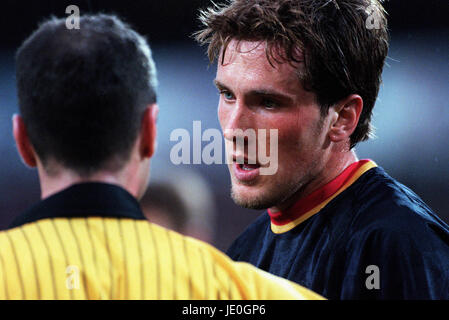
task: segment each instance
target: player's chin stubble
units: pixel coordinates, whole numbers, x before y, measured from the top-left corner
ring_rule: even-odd
[[[233,184],[231,188],[231,196],[234,202],[238,205],[247,209],[262,210],[275,206],[282,202],[285,199],[286,193],[290,193],[287,191],[280,191],[279,189],[275,190],[267,190],[256,196],[250,197],[246,195],[236,191]]]
[[[249,198],[244,196],[242,196],[237,192],[234,190],[234,186],[232,186],[231,189],[231,196],[235,203],[236,204],[241,207],[248,209],[262,210],[268,208],[272,206],[267,200],[267,199],[260,197],[253,198]]]
[[[237,192],[235,192],[233,185],[231,188],[231,196],[234,202],[238,205],[245,208],[249,209],[262,210],[271,207],[271,206],[266,199],[254,198],[250,199],[244,196],[242,196]]]
[[[263,210],[269,208],[276,207],[289,201],[289,199],[302,189],[304,183],[298,178],[296,179],[291,179],[287,181],[282,184],[276,183],[269,187],[265,188],[265,190],[261,190],[261,192],[255,196],[250,197],[242,192],[237,192],[235,186],[235,182],[232,182],[231,192],[231,196],[233,200],[236,204],[240,206],[248,209]]]

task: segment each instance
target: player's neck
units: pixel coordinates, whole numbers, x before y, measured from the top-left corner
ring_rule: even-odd
[[[302,199],[306,197],[313,192],[336,178],[340,174],[349,166],[353,163],[358,161],[357,154],[352,150],[343,154],[336,154],[327,161],[320,172],[308,182],[304,185],[295,193],[284,202],[276,206],[269,208],[271,212],[277,212],[285,210],[291,207],[297,202]]]

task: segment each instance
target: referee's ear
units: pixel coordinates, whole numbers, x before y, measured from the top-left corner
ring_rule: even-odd
[[[140,153],[142,158],[151,158],[155,152],[157,144],[156,142],[157,130],[156,121],[157,123],[157,117],[159,110],[158,104],[153,104],[148,106],[144,113],[142,120],[140,146]]]
[[[12,120],[13,124],[13,134],[18,151],[24,163],[30,167],[36,167],[37,162],[36,155],[29,139],[25,125],[23,120],[21,116],[15,113]]]

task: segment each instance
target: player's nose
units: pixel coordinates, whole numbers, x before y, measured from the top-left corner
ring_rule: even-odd
[[[228,140],[232,140],[239,135],[239,132],[243,132],[248,129],[252,128],[252,117],[248,113],[248,109],[242,101],[237,100],[234,107],[229,112],[226,118],[227,118],[223,129],[224,138]]]

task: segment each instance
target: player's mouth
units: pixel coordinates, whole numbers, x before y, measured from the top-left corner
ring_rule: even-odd
[[[244,159],[243,163],[239,163],[234,159],[233,165],[234,177],[240,181],[248,182],[253,180],[257,178],[260,174],[259,170],[260,166],[258,163],[254,164],[249,164],[247,159]],[[255,161],[250,161],[253,162]]]

